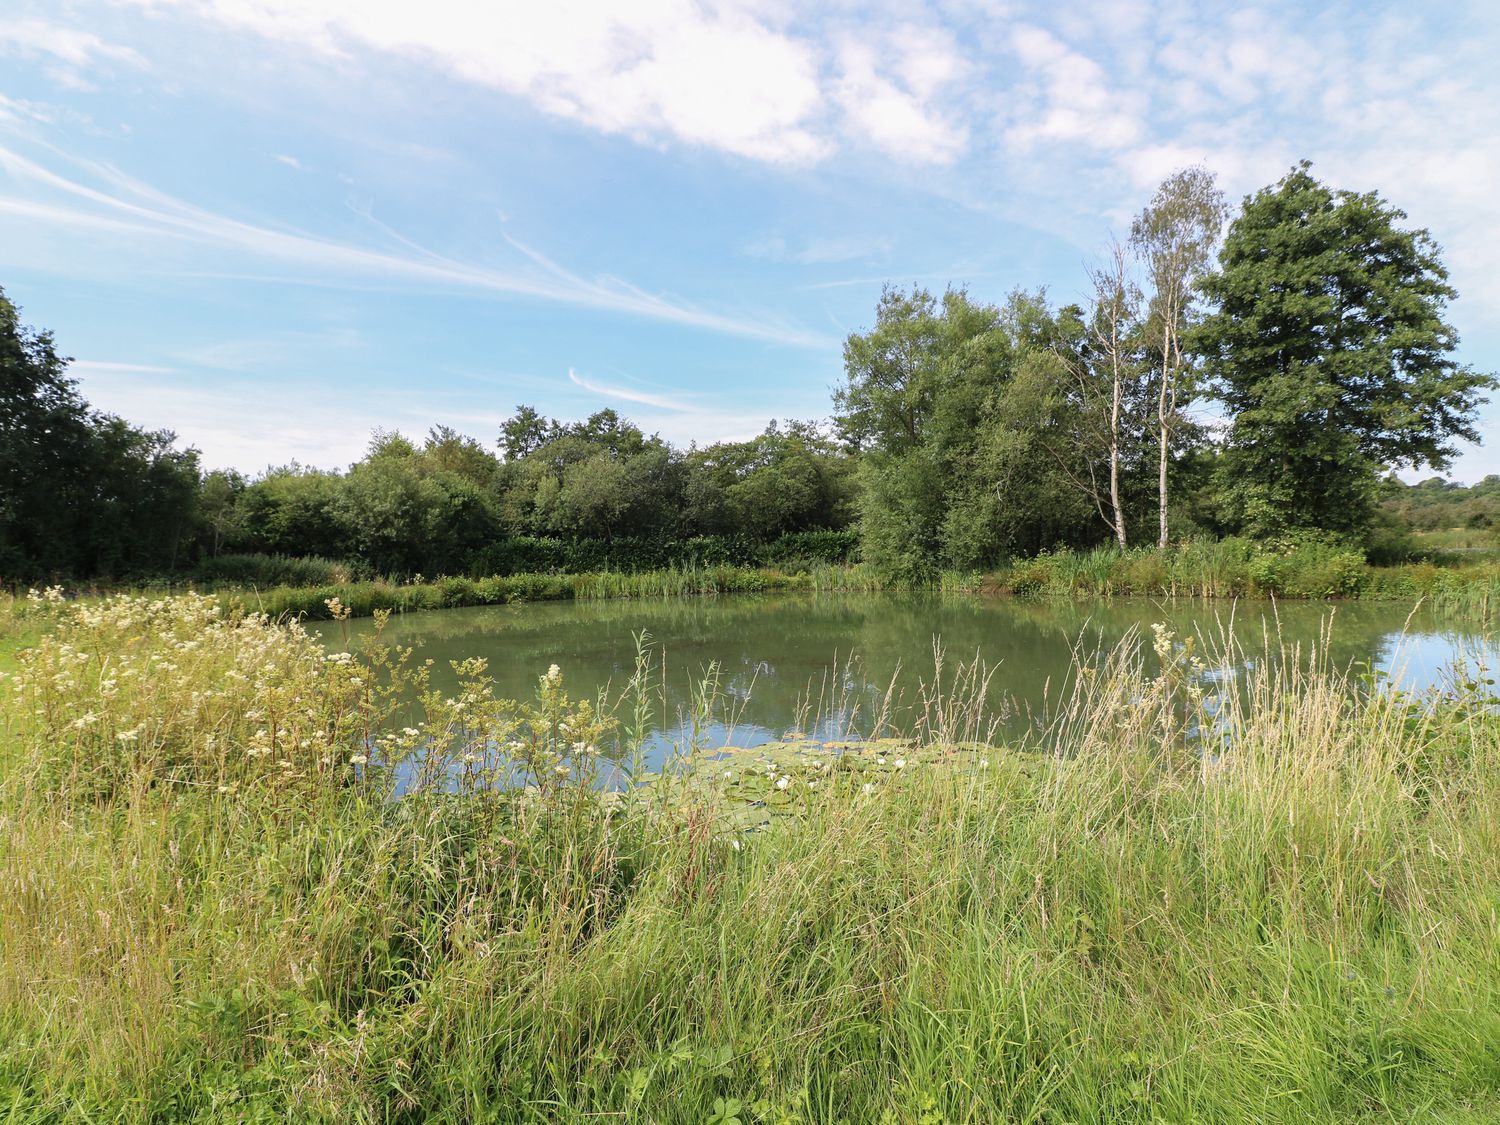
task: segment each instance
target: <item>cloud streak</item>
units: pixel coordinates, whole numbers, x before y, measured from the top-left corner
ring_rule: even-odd
[[[618,279],[592,280],[577,275],[514,239],[506,240],[532,268],[529,272],[509,272],[440,255],[403,240],[403,253],[362,247],[301,232],[253,224],[208,211],[161,192],[105,164],[74,161],[102,186],[96,187],[54,171],[12,149],[0,146],[0,168],[15,181],[50,193],[52,200],[0,194],[0,210],[60,226],[84,226],[110,233],[174,239],[281,262],[334,277],[351,274],[364,279],[379,277],[396,284],[448,287],[556,302],[797,347],[827,347],[825,337],[784,324],[730,316],[651,294]]]
[[[568,368],[568,378],[571,383],[589,392],[605,397],[647,406],[675,413],[693,412],[694,407],[677,398],[612,386],[578,375],[574,369]]]

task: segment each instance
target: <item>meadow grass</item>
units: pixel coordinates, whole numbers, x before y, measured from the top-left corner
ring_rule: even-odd
[[[17,1123],[163,1121],[829,1123],[1491,1121],[1500,1113],[1500,717],[1482,680],[1424,701],[1362,689],[1312,651],[1255,661],[1248,676],[1205,680],[1211,658],[1163,632],[1088,666],[1035,746],[1005,749],[972,742],[983,692],[934,697],[914,730],[868,745],[686,759],[617,793],[595,784],[606,755],[628,755],[658,700],[648,659],[614,702],[570,699],[563,669],[540,669],[534,699],[494,699],[481,661],[464,663],[455,697],[427,690],[422,660],[378,641],[361,657],[326,653],[296,625],[228,615],[213,598],[123,598],[39,607],[51,624],[0,683],[12,760],[0,780],[0,1120]]]

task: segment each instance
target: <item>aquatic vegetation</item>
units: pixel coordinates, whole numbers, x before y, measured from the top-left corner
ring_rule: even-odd
[[[1429,699],[1358,690],[1313,651],[1204,688],[1219,657],[1164,629],[1091,662],[1030,745],[992,746],[968,689],[982,669],[936,668],[910,728],[832,744],[795,729],[773,745],[718,752],[686,740],[670,769],[614,792],[597,783],[601,760],[629,752],[660,682],[644,636],[631,681],[614,701],[571,699],[564,659],[543,663],[527,700],[497,699],[482,662],[460,663],[457,691],[436,693],[422,658],[381,639],[355,655],[327,652],[296,627],[195,597],[37,604],[49,625],[0,682],[8,754],[0,778],[0,1102],[8,1121],[647,1121],[664,1123],[1326,1121],[1492,1118],[1500,1108],[1500,834],[1500,716],[1482,672]],[[707,674],[695,699],[707,707],[722,696]]]

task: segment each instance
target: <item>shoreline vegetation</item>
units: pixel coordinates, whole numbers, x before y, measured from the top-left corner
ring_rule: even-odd
[[[539,669],[532,699],[496,699],[482,660],[463,662],[455,695],[427,690],[425,665],[375,636],[361,653],[329,653],[297,623],[231,614],[209,595],[66,600],[55,592],[25,608],[46,629],[3,678],[8,766],[0,777],[0,1104],[12,1122],[492,1122],[613,1120],[681,1125],[854,1123],[1483,1121],[1500,1112],[1500,834],[1500,714],[1492,685],[1477,678],[1424,697],[1363,689],[1314,650],[1256,662],[1240,677],[1208,674],[1245,654],[1206,652],[1160,628],[1082,666],[1043,742],[991,746],[980,668],[951,668],[908,730],[872,729],[862,743],[812,745],[793,731],[777,746],[713,755],[687,740],[670,769],[608,793],[595,782],[609,760],[629,762],[659,704],[660,671],[646,642],[617,698],[570,698],[565,668]],[[708,678],[693,705],[704,722],[729,703]]]
[[[1110,597],[1418,600],[1470,614],[1487,623],[1500,612],[1500,562],[1489,558],[1440,564],[1428,561],[1376,566],[1359,551],[1306,543],[1277,551],[1244,540],[1192,541],[1170,547],[1047,552],[989,572],[944,572],[928,583],[892,579],[863,564],[789,559],[779,566],[694,565],[632,571],[599,570],[580,573],[519,573],[478,577],[449,576],[355,580],[346,565],[325,559],[260,556],[234,556],[195,583],[141,587],[147,591],[198,590],[215,594],[226,607],[313,620],[328,619],[331,598],[359,618],[384,610],[398,613],[529,602],[797,592],[827,593],[931,590],[949,594],[1049,598],[1106,598]]]

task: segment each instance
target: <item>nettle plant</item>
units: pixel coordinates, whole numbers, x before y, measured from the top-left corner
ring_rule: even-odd
[[[105,799],[131,786],[174,785],[231,794],[250,791],[280,794],[353,791],[381,798],[418,789],[459,790],[520,786],[544,792],[593,781],[600,743],[613,729],[591,703],[570,700],[556,665],[541,677],[534,702],[496,699],[482,659],[456,663],[460,691],[451,697],[429,687],[431,662],[414,663],[411,650],[384,644],[380,628],[363,652],[329,651],[297,622],[229,612],[213,597],[190,595],[156,598],[122,595],[94,602],[70,602],[51,589],[31,596],[28,611],[51,620],[40,641],[20,654],[17,669],[0,682],[23,776],[44,790],[82,799]],[[347,619],[348,611],[333,598],[327,606],[335,620]]]

